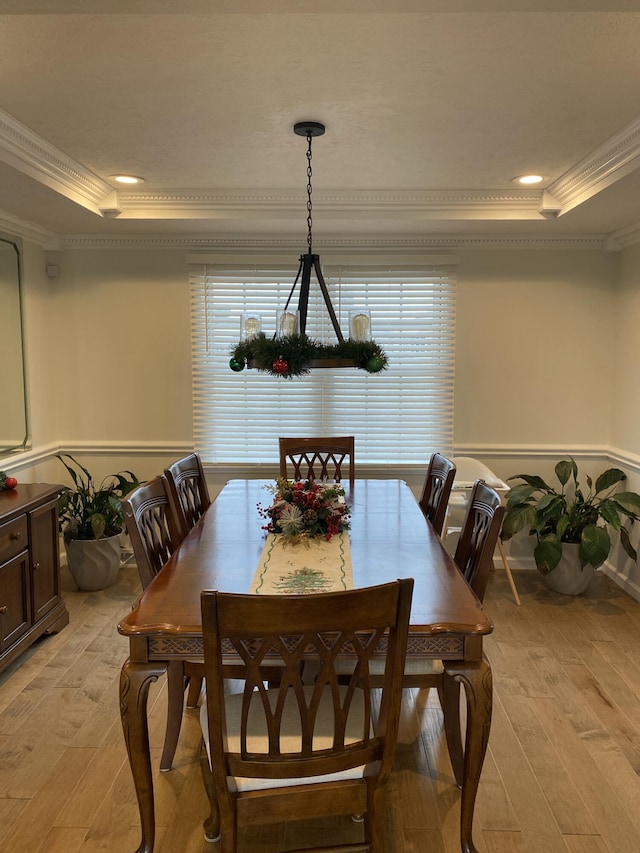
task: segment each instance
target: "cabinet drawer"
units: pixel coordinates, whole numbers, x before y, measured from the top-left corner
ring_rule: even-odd
[[[13,520],[0,525],[0,564],[18,554],[28,547],[28,532],[26,515],[22,515]]]

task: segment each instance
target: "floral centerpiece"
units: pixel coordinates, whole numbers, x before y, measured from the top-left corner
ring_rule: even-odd
[[[327,540],[349,528],[349,508],[345,501],[345,492],[340,484],[322,484],[312,480],[302,481],[291,481],[280,477],[274,486],[266,486],[273,493],[273,503],[268,507],[257,506],[261,516],[269,521],[263,527],[267,532],[281,535],[285,541],[294,544],[318,537]]]

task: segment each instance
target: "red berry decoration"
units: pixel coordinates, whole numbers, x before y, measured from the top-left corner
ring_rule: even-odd
[[[0,471],[0,491],[6,490],[10,490],[14,489],[17,485],[17,478],[10,476],[9,477],[5,471]]]
[[[272,368],[274,372],[279,375],[286,376],[288,372],[289,368],[288,362],[280,355],[272,364]]]

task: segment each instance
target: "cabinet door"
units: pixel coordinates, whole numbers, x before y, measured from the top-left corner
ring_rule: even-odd
[[[33,619],[36,623],[59,601],[59,565],[57,511],[57,500],[53,500],[28,513],[31,551],[33,610]]]
[[[29,584],[29,557],[28,552],[24,551],[0,566],[0,653],[9,647],[28,631],[31,625],[31,602]]]

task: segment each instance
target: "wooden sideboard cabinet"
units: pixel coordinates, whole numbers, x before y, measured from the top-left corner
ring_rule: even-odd
[[[19,484],[16,490],[0,491],[0,672],[12,662],[42,634],[56,632],[68,624],[69,615],[60,593],[60,581],[57,500],[60,486],[46,484]]]

